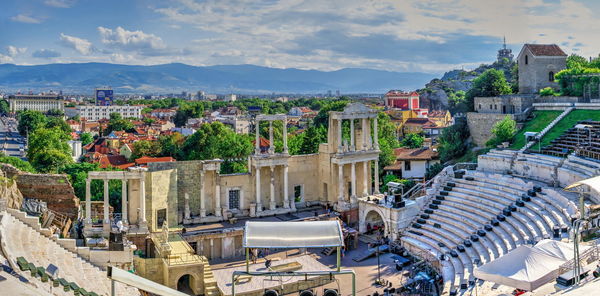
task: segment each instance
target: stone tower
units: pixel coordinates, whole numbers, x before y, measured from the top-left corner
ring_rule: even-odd
[[[566,61],[567,55],[557,44],[525,44],[519,54],[517,60],[518,64],[519,90],[519,94],[537,94],[539,90],[547,87],[558,88],[558,85],[554,78],[555,74],[566,68]]]

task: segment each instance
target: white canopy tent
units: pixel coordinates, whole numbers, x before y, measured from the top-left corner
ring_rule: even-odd
[[[261,222],[247,221],[245,227],[243,245],[246,248],[314,248],[337,247],[343,246],[343,235],[339,221],[313,221],[291,222]]]
[[[574,254],[573,245],[551,240],[542,240],[533,247],[523,245],[518,247],[507,254],[495,260],[474,269],[474,277],[481,279],[504,285],[529,291],[532,291],[552,280],[558,277],[559,267],[573,258]]]

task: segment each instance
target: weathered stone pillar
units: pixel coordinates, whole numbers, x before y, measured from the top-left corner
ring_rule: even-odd
[[[283,153],[286,154],[288,153],[287,133],[287,117],[282,121],[283,125]]]
[[[368,148],[367,143],[367,139],[368,131],[367,133],[368,122],[368,118],[363,118],[361,119],[362,125],[362,150],[365,150],[365,152]]]
[[[368,185],[368,161],[364,161],[363,164],[363,194],[362,192],[363,197],[368,196],[369,192]]]
[[[338,187],[339,192],[338,195],[338,199],[340,202],[344,202],[344,183],[343,170],[343,166],[342,164],[338,164]]]
[[[355,203],[357,197],[356,194],[356,187],[357,189],[356,182],[356,164],[357,163],[353,162],[351,164],[351,198],[350,198],[352,203]]]
[[[275,146],[274,145],[273,128],[272,121],[269,121],[269,139],[270,143],[269,144],[269,148],[268,150],[269,154],[274,154],[274,150]]]
[[[257,166],[255,167],[256,177],[256,184],[255,188],[256,200],[256,212],[258,213],[262,211],[261,192],[261,180],[260,171],[261,167]]]
[[[291,203],[291,205],[289,200],[288,183],[288,174],[289,168],[287,164],[285,164],[283,169],[284,171],[283,193],[284,197],[284,208],[288,208],[290,207],[295,208],[295,204],[293,199]]]
[[[86,179],[86,196],[85,194],[86,200],[86,204],[85,221],[86,225],[90,225],[90,227],[92,222],[91,215],[91,181],[90,179]]]
[[[260,126],[259,122],[261,122],[257,119],[256,118],[255,129],[256,134],[255,145],[255,154],[258,155],[261,153],[260,148]]]
[[[216,174],[215,180],[216,184],[215,189],[215,216],[220,217],[222,216],[221,210],[221,203],[220,184],[220,177],[217,170],[215,170],[215,176]]]
[[[189,199],[189,195],[190,194],[186,193],[184,195],[184,219],[188,220],[191,218],[190,211]]]
[[[374,141],[374,149],[379,149],[378,136],[378,120],[376,116],[374,119],[374,135],[373,133]]]
[[[275,192],[275,184],[274,166],[270,166],[270,206],[269,204],[270,210],[274,210],[276,209]]]
[[[122,223],[126,225],[127,223],[128,225],[128,200],[127,196],[128,184],[128,180],[126,179],[122,179],[122,210],[121,208],[122,215]]]
[[[374,183],[374,192],[375,194],[379,194],[380,193],[379,188],[379,167],[378,160],[375,160],[374,163]]]
[[[343,149],[342,144],[343,146],[342,139],[342,121],[341,119],[337,119],[337,130],[338,136],[337,134],[338,144],[338,148],[337,153],[342,153],[343,151]]]
[[[140,214],[141,222],[145,227],[147,223],[146,216],[146,199],[145,194],[146,196],[145,179],[145,175],[143,172],[142,175],[140,179]]]
[[[108,179],[104,179],[104,188],[103,213],[103,228],[106,232],[106,230],[110,231],[109,207],[109,181]]]
[[[200,186],[201,184],[200,193],[200,214],[201,218],[204,218],[206,216],[205,201],[205,174],[204,170],[201,170],[200,173]]]
[[[355,143],[355,138],[354,119],[351,119],[350,122],[350,138],[351,136],[350,143],[350,149],[351,151],[355,151],[356,144]]]

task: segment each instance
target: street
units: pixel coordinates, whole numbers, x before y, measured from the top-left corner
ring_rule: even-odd
[[[20,135],[17,130],[17,123],[16,119],[8,117],[0,117],[0,150],[4,155],[25,158],[25,138]]]

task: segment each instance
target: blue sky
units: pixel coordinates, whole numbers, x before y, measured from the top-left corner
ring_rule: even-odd
[[[585,56],[596,56],[600,50],[600,38],[595,25],[599,22],[600,1],[588,0],[575,1],[547,0],[441,0],[437,1],[417,0],[269,0],[262,1],[218,0],[0,0],[0,63],[35,64],[82,62],[104,62],[130,64],[157,64],[178,62],[195,65],[234,64],[252,64],[272,67],[332,70],[348,67],[359,67],[399,71],[442,72],[454,68],[471,68],[493,60],[504,35],[516,55],[523,43],[557,43],[568,53],[578,53]]]

